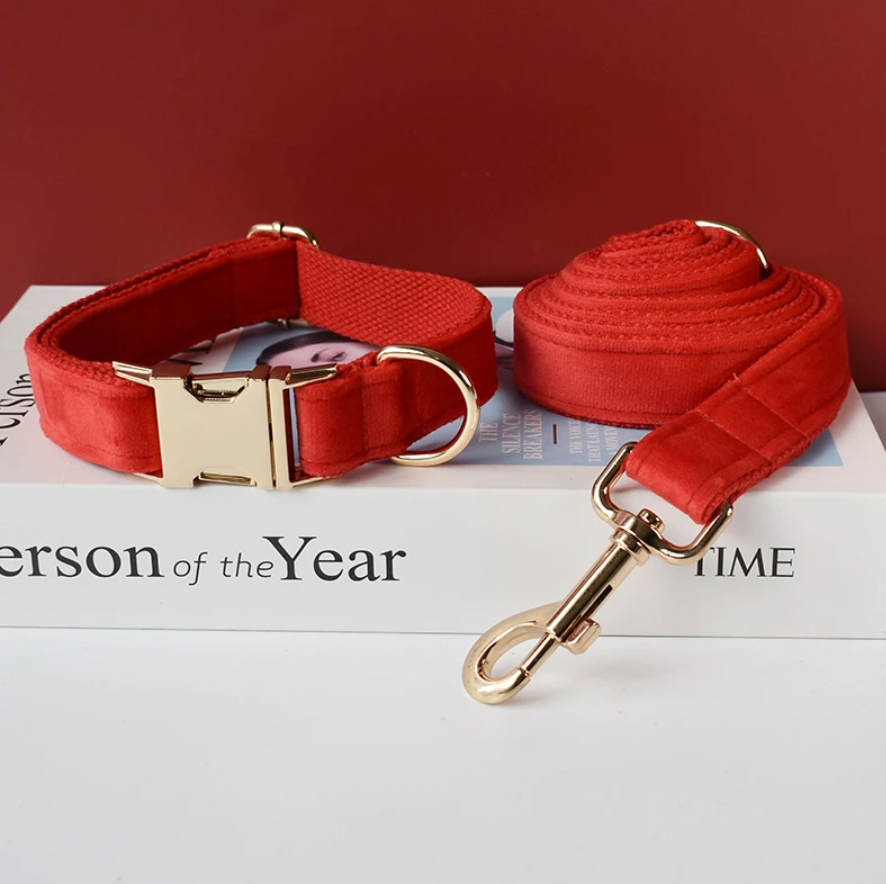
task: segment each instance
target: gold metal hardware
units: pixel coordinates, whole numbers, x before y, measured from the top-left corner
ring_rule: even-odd
[[[379,351],[376,361],[380,363],[389,360],[409,360],[427,363],[441,370],[453,380],[464,400],[466,411],[462,426],[453,440],[445,446],[428,451],[409,452],[389,458],[397,465],[427,467],[439,465],[453,459],[465,449],[474,435],[479,424],[480,410],[477,393],[470,379],[456,362],[444,354],[428,348],[412,345],[394,344],[385,347]]]
[[[116,376],[153,388],[155,398],[161,454],[162,476],[146,475],[165,487],[191,487],[198,480],[264,488],[290,488],[320,479],[303,473],[290,455],[289,441],[291,426],[288,416],[288,390],[329,379],[335,375],[338,365],[326,365],[294,370],[283,367],[260,366],[246,374],[230,373],[192,375],[186,365],[164,364],[151,368],[113,362]]]
[[[192,487],[197,480],[265,488],[291,488],[322,479],[303,472],[290,454],[289,440],[292,429],[287,391],[334,377],[339,365],[323,365],[300,369],[260,366],[247,373],[224,373],[193,375],[185,365],[164,364],[151,368],[113,361],[116,376],[154,389],[163,475],[138,474],[167,487]],[[385,346],[378,353],[375,361],[411,360],[429,363],[450,376],[465,400],[466,415],[458,434],[448,445],[429,451],[408,453],[390,458],[397,465],[434,466],[451,460],[467,447],[479,424],[479,404],[475,387],[459,365],[446,355],[424,347],[400,344]],[[319,249],[316,237],[306,228],[276,222],[252,225],[246,238],[261,235],[302,239]],[[286,327],[308,324],[299,317],[271,320]]]
[[[695,224],[700,227],[717,228],[722,229],[748,242],[754,246],[761,265],[762,275],[764,278],[771,270],[771,265],[758,241],[750,234],[737,226],[721,222],[709,220],[696,220]]]
[[[282,238],[298,238],[304,240],[319,249],[318,241],[315,236],[306,228],[292,225],[288,225],[283,222],[272,222],[270,223],[262,223],[253,225],[248,232],[246,238],[250,238],[256,235],[270,235]]]
[[[291,422],[287,390],[331,379],[339,365],[325,365],[299,369],[259,366],[247,373],[192,374],[185,364],[162,364],[152,369],[114,361],[113,366],[117,376],[154,389],[162,467],[162,476],[142,474],[166,487],[192,487],[197,480],[265,488],[291,488],[321,479],[303,472],[290,454]],[[474,386],[459,365],[444,354],[419,346],[389,345],[377,353],[377,362],[399,359],[423,361],[441,370],[455,382],[465,401],[466,415],[458,434],[450,444],[430,451],[407,453],[390,459],[399,465],[434,466],[453,459],[466,447],[479,425],[479,404]]]
[[[622,447],[594,484],[592,499],[597,514],[615,527],[608,548],[575,587],[562,603],[552,603],[509,617],[485,633],[474,645],[468,655],[463,668],[463,683],[472,697],[485,704],[499,704],[512,697],[524,687],[538,669],[558,647],[564,647],[577,655],[586,651],[602,631],[593,618],[596,612],[635,567],[643,565],[652,554],[671,564],[689,564],[701,558],[725,528],[733,514],[733,505],[727,502],[691,543],[683,547],[672,544],[663,537],[663,521],[654,513],[644,508],[637,515],[621,509],[612,502],[611,489],[624,472],[625,463],[635,444],[630,443]],[[520,665],[501,677],[492,676],[492,669],[502,656],[521,643],[535,638],[539,639]]]
[[[294,238],[301,239],[319,249],[319,244],[315,236],[306,228],[292,225],[288,225],[283,222],[258,223],[251,227],[246,236],[247,239],[257,235],[268,235],[280,238]],[[286,328],[290,328],[309,324],[304,320],[298,317],[284,317],[270,320],[270,323]]]

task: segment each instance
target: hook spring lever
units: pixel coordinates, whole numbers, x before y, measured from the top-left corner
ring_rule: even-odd
[[[601,626],[593,619],[596,612],[635,567],[644,565],[652,554],[671,564],[690,564],[704,555],[726,526],[733,514],[732,503],[724,503],[716,516],[688,546],[674,546],[662,536],[663,522],[655,513],[645,509],[636,514],[620,509],[613,504],[610,494],[611,488],[624,472],[625,463],[635,443],[624,445],[596,481],[591,495],[597,514],[615,527],[607,549],[562,603],[552,603],[510,617],[486,632],[472,647],[463,667],[463,682],[470,695],[479,701],[488,704],[502,703],[518,693],[557,648],[564,647],[577,655],[586,651],[601,632]],[[494,677],[491,670],[501,657],[517,645],[533,638],[539,639],[521,664],[502,677]]]

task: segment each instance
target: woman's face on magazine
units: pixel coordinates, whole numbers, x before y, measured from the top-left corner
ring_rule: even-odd
[[[287,350],[275,354],[266,361],[269,366],[286,366],[294,368],[307,368],[318,365],[334,363],[346,363],[355,360],[368,353],[372,352],[377,348],[372,345],[354,341],[329,341],[325,342],[314,342],[299,346],[295,346]]]

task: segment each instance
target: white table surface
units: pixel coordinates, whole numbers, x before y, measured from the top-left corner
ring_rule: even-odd
[[[602,638],[585,657],[557,654],[529,690],[508,707],[482,707],[463,694],[459,669],[471,637],[6,629],[0,633],[0,880],[4,884],[300,882],[534,882],[601,878],[612,882],[882,884],[886,878],[886,641]],[[866,397],[886,425],[886,393]]]

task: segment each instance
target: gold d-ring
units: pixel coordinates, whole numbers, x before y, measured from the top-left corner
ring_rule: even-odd
[[[699,227],[716,228],[724,230],[746,241],[755,247],[756,253],[761,266],[762,274],[765,277],[771,270],[771,265],[758,241],[750,234],[737,226],[722,222],[710,220],[695,220],[695,224]]]
[[[262,223],[253,225],[245,237],[250,238],[256,235],[269,235],[276,236],[280,238],[296,238],[304,240],[315,247],[319,249],[319,245],[315,236],[306,228],[298,226],[285,224],[284,222],[273,222],[269,223]]]
[[[376,358],[379,363],[389,360],[409,360],[427,363],[441,370],[453,380],[463,397],[466,408],[465,418],[456,437],[447,445],[430,451],[410,452],[390,458],[395,464],[409,466],[435,466],[453,459],[465,449],[474,435],[479,424],[480,411],[477,393],[470,379],[456,362],[447,356],[431,349],[414,345],[392,344],[381,349]]]

